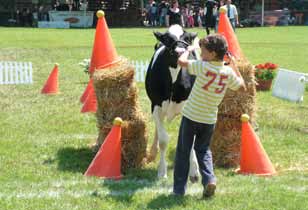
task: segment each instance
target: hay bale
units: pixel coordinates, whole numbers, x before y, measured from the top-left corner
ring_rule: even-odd
[[[216,127],[214,132],[212,141],[211,148],[213,155],[213,160],[216,166],[229,167],[235,167],[239,165],[240,159],[241,131],[241,125],[240,116],[245,113],[250,116],[250,122],[254,123],[255,119],[256,107],[256,90],[255,83],[254,69],[253,65],[246,60],[239,60],[236,64],[239,70],[242,75],[244,80],[247,87],[247,91],[233,91],[228,89],[224,98],[222,102],[219,107],[218,116]]]
[[[138,168],[142,167],[143,161],[146,155],[147,142],[143,142],[148,139],[148,134],[146,130],[145,121],[144,117],[140,115],[140,119],[130,120],[132,121],[127,121],[124,125],[122,129],[122,171],[126,171],[126,169],[133,168]]]
[[[98,149],[101,144],[102,144],[112,127],[113,118],[120,117],[123,119],[122,130],[122,161],[121,165],[123,174],[128,168],[140,168],[146,155],[147,139],[146,119],[141,110],[138,100],[138,90],[135,82],[134,81],[134,68],[126,59],[122,58],[121,61],[111,67],[96,71],[93,75],[93,79],[97,100],[97,110],[96,114],[97,120],[97,126],[99,130],[99,134],[96,145]]]

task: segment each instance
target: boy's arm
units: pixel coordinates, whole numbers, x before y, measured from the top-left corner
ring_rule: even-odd
[[[239,77],[241,82],[240,87],[238,90],[242,91],[246,91],[247,90],[244,80],[242,76],[237,68],[232,68],[235,73],[237,76],[238,77]]]
[[[243,78],[241,74],[235,64],[235,60],[234,57],[230,56],[229,57],[231,61],[231,67],[232,69],[236,75],[240,80],[240,86],[238,90],[242,91],[246,91],[247,90],[244,79]]]
[[[177,63],[182,67],[187,68],[188,66],[188,57],[190,52],[194,50],[194,47],[193,46],[189,46],[187,50],[178,58],[178,62]]]
[[[187,68],[188,66],[188,61],[189,51],[185,51],[179,58],[177,63],[182,67]]]

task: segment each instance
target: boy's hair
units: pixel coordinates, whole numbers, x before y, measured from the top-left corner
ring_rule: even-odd
[[[228,48],[228,45],[226,40],[223,35],[218,34],[214,34],[212,35],[208,35],[207,37],[200,39],[199,44],[200,48],[205,47],[208,51],[213,52],[213,50],[216,54],[217,59],[222,60],[227,52]]]

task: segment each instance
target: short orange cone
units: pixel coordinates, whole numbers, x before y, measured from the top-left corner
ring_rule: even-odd
[[[94,87],[93,89],[93,82],[91,78],[90,81],[89,81],[87,86],[84,92],[80,98],[80,102],[83,103],[85,102],[88,96],[90,91],[93,91]]]
[[[231,24],[227,16],[225,7],[224,9],[222,6],[219,11],[220,12],[218,28],[218,33],[223,35],[226,39],[228,44],[228,50],[232,55],[233,56],[238,59],[241,58],[243,58],[243,54],[240,47],[239,43],[233,29]]]
[[[45,84],[42,90],[41,91],[42,94],[58,94],[58,64],[56,63],[54,67]]]
[[[89,71],[92,75],[95,70],[96,69],[100,69],[105,68],[119,61],[121,61],[120,60],[114,47],[110,33],[105,19],[105,15],[103,11],[100,9],[97,13],[98,21],[97,23],[95,36],[93,49],[92,54]]]
[[[93,176],[105,178],[116,179],[121,179],[121,126],[123,122],[121,118],[117,117],[114,121],[113,126],[111,130],[101,146],[99,150],[85,173],[85,176]]]
[[[253,174],[261,176],[268,176],[275,175],[276,172],[260,141],[258,137],[255,133],[249,122],[249,117],[247,114],[243,114],[241,118],[242,122],[242,135],[241,150],[240,169],[237,170],[238,173],[245,174]]]
[[[93,88],[89,91],[88,95],[87,99],[86,99],[84,104],[81,110],[81,113],[92,112],[92,113],[96,113],[97,107],[97,103],[96,96],[94,88]]]

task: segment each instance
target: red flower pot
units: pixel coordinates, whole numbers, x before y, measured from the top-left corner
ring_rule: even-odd
[[[266,91],[271,89],[272,84],[272,80],[265,80],[257,79],[256,89],[260,91]]]

